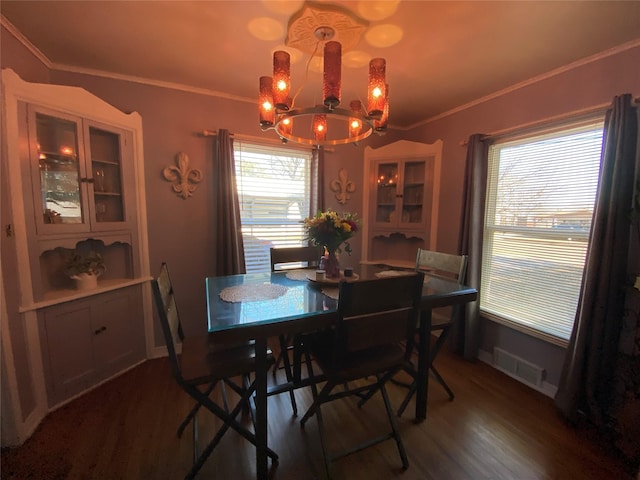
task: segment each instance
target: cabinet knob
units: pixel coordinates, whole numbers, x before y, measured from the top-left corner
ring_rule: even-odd
[[[96,335],[100,335],[99,334],[104,332],[108,328],[105,326],[103,326],[98,329],[94,331],[95,336]]]

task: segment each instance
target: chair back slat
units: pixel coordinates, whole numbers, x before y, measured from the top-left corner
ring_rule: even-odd
[[[168,269],[166,263],[162,263],[161,271],[157,278],[152,279],[151,283],[157,312],[161,325],[167,349],[172,372],[176,379],[181,380],[182,376],[181,371],[180,364],[177,353],[178,346],[182,341],[184,337],[173,289]]]
[[[418,249],[416,261],[416,269],[437,276],[454,279],[463,282],[466,273],[467,259],[467,255],[456,255],[422,249]]]
[[[413,344],[413,333],[416,327],[419,310],[424,275],[420,272],[414,274],[341,284],[338,308],[339,317],[336,326],[336,362],[347,355],[374,347],[396,343],[400,341],[407,341],[409,350]]]
[[[320,257],[322,253],[319,247],[306,246],[304,247],[296,247],[274,248],[270,248],[271,271],[281,270],[284,265],[294,263],[306,263],[309,268],[318,266]]]

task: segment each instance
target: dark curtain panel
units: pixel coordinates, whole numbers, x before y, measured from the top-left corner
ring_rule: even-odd
[[[216,263],[215,272],[217,276],[245,273],[245,265],[244,250],[241,227],[240,211],[236,180],[233,141],[227,129],[220,129],[216,137],[216,147],[214,161],[214,185],[215,195],[216,255],[215,259]]]
[[[324,209],[324,150],[321,148],[315,148],[312,150],[311,167],[311,195],[309,216],[313,216],[320,210]]]
[[[468,255],[468,263],[466,277],[462,282],[480,291],[484,221],[487,183],[488,159],[488,145],[482,134],[474,134],[468,140],[464,189],[464,196],[462,216],[462,228],[458,248],[458,253]],[[479,299],[466,305],[466,316],[464,322],[458,322],[452,336],[455,350],[462,354],[466,358],[477,358],[479,343]]]
[[[608,416],[615,394],[612,384],[624,314],[625,292],[629,282],[627,276],[628,254],[631,226],[630,222],[635,178],[638,161],[636,149],[638,133],[637,115],[630,94],[614,97],[613,105],[606,113],[603,141],[600,176],[583,279],[576,316],[555,401],[560,410],[571,420],[577,420],[584,415],[589,421],[604,429],[610,421]]]

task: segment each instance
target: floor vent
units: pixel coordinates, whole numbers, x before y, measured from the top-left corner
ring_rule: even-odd
[[[510,353],[500,348],[494,347],[493,354],[493,364],[495,368],[527,384],[540,388],[542,384],[544,373],[544,369]]]

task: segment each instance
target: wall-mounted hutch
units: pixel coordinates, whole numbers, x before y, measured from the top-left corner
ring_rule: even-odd
[[[3,277],[4,291],[18,296],[18,312],[8,315],[22,323],[36,405],[34,416],[41,419],[47,411],[147,358],[152,337],[148,254],[141,118],[139,114],[122,112],[81,88],[24,82],[12,70],[3,70],[3,173],[7,178],[10,218],[3,220],[4,244],[13,249],[17,260],[17,278]],[[104,258],[106,270],[99,278],[97,289],[77,290],[73,280],[64,272],[69,255],[77,253],[99,253]],[[5,352],[9,377],[13,371],[12,358]],[[13,407],[23,410],[20,398],[12,398]],[[5,320],[2,328],[12,328]]]
[[[438,209],[442,148],[442,140],[429,144],[402,140],[377,148],[366,147],[364,154],[364,180],[362,254],[362,263],[381,263],[394,266],[409,267],[415,266],[417,248],[435,249],[437,237]]]

